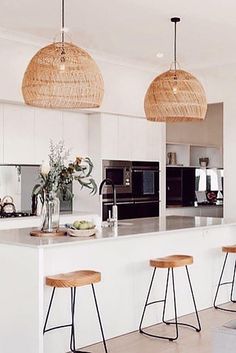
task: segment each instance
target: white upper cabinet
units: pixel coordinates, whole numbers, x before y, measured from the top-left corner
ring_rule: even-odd
[[[43,160],[46,161],[48,160],[50,141],[51,140],[56,143],[63,139],[63,127],[62,112],[60,111],[45,109],[35,109],[35,146],[36,154],[34,163],[41,164]]]
[[[132,117],[108,115],[101,115],[101,120],[97,120],[97,129],[99,134],[101,129],[101,159],[123,160],[158,161],[161,157],[162,133],[162,128],[161,124],[148,122],[146,119]],[[91,145],[94,141],[90,141]]]
[[[130,117],[120,116],[118,119],[118,159],[121,160],[131,160],[132,158],[132,137],[133,121],[134,119]]]
[[[74,161],[76,156],[80,156],[84,157],[88,156],[88,115],[81,113],[63,112],[63,137],[65,144],[66,149],[70,150],[69,160]]]
[[[139,160],[141,161],[149,159],[148,157],[147,148],[147,142],[148,144],[147,137],[147,123],[145,119],[141,119],[135,118],[133,121],[130,133],[130,135],[132,142],[132,160]]]
[[[101,118],[101,155],[102,159],[118,159],[118,118],[117,116],[109,115],[102,115]],[[94,143],[91,140],[90,143]]]
[[[29,107],[17,105],[13,105],[6,104],[4,107],[4,163],[9,164],[15,164],[19,163],[26,164],[30,164],[35,163],[35,152],[34,129],[34,109]]]
[[[152,122],[150,121],[146,121],[147,137],[146,149],[147,157],[148,160],[159,161],[162,159],[162,150],[165,150],[165,143],[164,145],[165,138],[163,135],[163,123]]]

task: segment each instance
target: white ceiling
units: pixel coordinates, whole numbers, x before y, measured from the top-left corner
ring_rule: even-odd
[[[168,67],[172,59],[172,44],[173,26],[168,19],[173,16],[180,16],[182,21],[178,26],[178,60],[183,68],[196,68],[234,63],[236,55],[236,0],[115,0],[65,0],[66,8],[66,25],[70,30],[69,34],[77,45],[104,54],[104,53],[143,65]],[[51,41],[60,29],[60,0],[0,0],[0,26],[8,30],[41,37]],[[165,56],[159,60],[156,56],[156,52],[163,52]]]

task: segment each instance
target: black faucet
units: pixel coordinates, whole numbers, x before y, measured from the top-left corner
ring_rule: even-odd
[[[116,190],[114,182],[111,179],[107,178],[105,179],[101,182],[101,183],[99,187],[99,195],[102,195],[102,190],[104,185],[107,184],[111,185],[112,186],[113,194],[113,204],[116,205]]]
[[[102,191],[105,184],[111,185],[112,186],[113,194],[113,198],[112,215],[112,221],[114,226],[117,226],[118,218],[118,211],[116,202],[116,190],[114,182],[111,179],[107,178],[101,182],[101,183],[99,187],[99,195],[102,195]],[[110,222],[111,220],[109,215],[107,222],[109,221]]]

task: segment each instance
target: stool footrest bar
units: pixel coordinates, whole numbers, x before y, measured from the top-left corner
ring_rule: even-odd
[[[153,301],[151,302],[146,304],[146,306],[152,305],[152,304],[164,302],[165,300],[164,299],[162,300]]]
[[[193,325],[185,323],[179,322],[177,322],[178,325],[185,326],[195,329],[197,332],[200,332],[200,329]],[[165,325],[169,325],[173,324],[171,325],[176,325],[176,322],[163,321],[163,323],[167,324]]]
[[[73,325],[71,324],[66,324],[68,325],[63,325],[57,326],[50,328],[49,328],[45,330],[44,329],[44,333],[54,330],[63,328],[70,327]]]

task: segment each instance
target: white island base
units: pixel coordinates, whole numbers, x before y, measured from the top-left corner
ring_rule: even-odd
[[[29,229],[0,231],[0,258],[1,262],[0,273],[1,284],[0,297],[0,352],[9,353],[17,352],[24,353],[64,353],[69,351],[70,327],[42,334],[44,321],[52,289],[44,286],[45,276],[65,272],[83,269],[96,270],[102,272],[102,282],[95,286],[105,333],[107,339],[127,333],[138,329],[139,323],[151,276],[152,270],[149,266],[149,259],[174,254],[186,254],[194,256],[194,263],[189,268],[198,308],[200,310],[211,307],[223,260],[222,245],[234,244],[236,239],[236,224],[217,219],[193,217],[171,217],[164,219],[156,218],[125,222],[115,231],[105,229],[95,237],[84,240],[70,237],[45,239],[33,238],[29,236]],[[100,332],[90,286],[77,289],[76,313],[77,337],[78,348],[101,341]],[[54,304],[49,321],[50,326],[70,323],[70,289],[57,289]],[[194,312],[184,269],[179,267],[175,272],[178,312],[179,316]],[[152,296],[153,300],[163,298],[166,270],[158,270]],[[158,307],[152,306],[148,309],[145,326],[154,324],[161,319],[161,303]],[[227,302],[230,290],[225,286],[221,289],[219,303]],[[167,312],[168,319],[173,317],[171,304]],[[229,265],[228,273],[231,278],[232,270]]]

